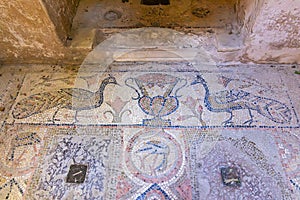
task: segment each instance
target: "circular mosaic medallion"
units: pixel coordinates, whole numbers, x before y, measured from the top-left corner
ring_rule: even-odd
[[[168,181],[175,177],[178,177],[180,173],[181,167],[183,163],[183,157],[181,149],[179,144],[174,137],[162,131],[155,131],[151,130],[146,132],[142,131],[136,134],[128,143],[125,153],[125,162],[128,169],[131,174],[135,177],[145,182],[150,183],[160,183]]]

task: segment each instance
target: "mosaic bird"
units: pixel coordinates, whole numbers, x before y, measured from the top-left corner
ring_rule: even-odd
[[[63,108],[76,111],[75,116],[75,121],[77,121],[77,112],[83,110],[88,110],[96,108],[101,106],[104,98],[103,94],[105,87],[109,84],[117,84],[116,78],[110,76],[105,78],[100,85],[99,89],[95,92],[80,88],[64,88],[59,90],[35,94],[23,99],[15,105],[12,114],[15,119],[23,119],[31,116],[45,111],[53,108],[57,108],[52,117],[52,122],[54,123],[55,116],[59,110]]]
[[[234,110],[238,110],[247,109],[249,113],[250,119],[242,123],[245,125],[251,125],[253,122],[253,115],[251,111],[255,111],[261,115],[269,119],[274,122],[282,124],[291,122],[291,112],[289,108],[284,104],[276,100],[268,98],[257,96],[247,92],[240,90],[228,90],[220,91],[215,93],[211,93],[208,86],[206,81],[201,75],[197,75],[196,79],[190,85],[200,84],[204,87],[205,91],[205,95],[204,102],[205,106],[209,111],[214,112],[226,112],[230,114],[230,118],[223,122],[223,125],[227,126],[229,125],[233,125],[232,119]]]

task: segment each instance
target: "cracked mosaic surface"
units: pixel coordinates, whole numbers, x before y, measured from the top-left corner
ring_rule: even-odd
[[[298,70],[297,66],[239,65],[214,65],[193,37],[168,30],[152,29],[142,29],[116,35],[101,44],[88,57],[81,67],[35,66],[11,68],[7,65],[0,68],[1,73],[0,80],[3,84],[0,104],[6,109],[0,112],[2,127],[0,137],[0,150],[3,155],[0,159],[0,199],[197,199],[296,199],[300,197],[299,140],[299,76],[292,71]],[[66,183],[70,165],[81,164],[87,166],[87,173],[83,183]]]

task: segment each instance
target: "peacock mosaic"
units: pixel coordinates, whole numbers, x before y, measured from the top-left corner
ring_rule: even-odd
[[[29,199],[79,199],[83,197],[87,199],[216,199],[223,198],[228,199],[242,197],[249,200],[254,196],[260,199],[292,199],[299,191],[299,128],[297,114],[287,90],[283,96],[282,90],[286,89],[285,85],[279,84],[274,88],[270,80],[259,79],[244,72],[239,73],[238,67],[227,68],[223,73],[207,72],[148,71],[123,72],[116,70],[128,64],[139,67],[152,65],[167,66],[171,63],[156,62],[142,63],[131,63],[115,62],[112,71],[93,75],[87,74],[79,78],[72,74],[54,73],[47,77],[43,74],[26,74],[3,130],[1,146],[4,156],[1,161],[1,197],[9,199],[21,199],[24,195]],[[68,171],[73,164],[81,164],[87,166],[86,177],[81,184],[67,182]],[[72,87],[73,82],[79,80],[84,87]],[[265,70],[270,73],[280,79],[276,70]]]
[[[213,64],[200,47],[194,45],[194,39],[172,31],[156,29],[150,31],[142,29],[137,32],[122,33],[96,48],[81,66],[17,66],[13,68],[6,66],[0,67],[0,80],[3,85],[0,103],[4,109],[0,109],[1,122],[0,145],[1,156],[0,161],[0,199],[133,199],[138,200],[157,199],[300,199],[300,168],[299,75],[293,73],[300,66],[258,65],[227,65]],[[173,39],[165,41],[159,35]],[[112,51],[114,56],[110,57]]]
[[[246,127],[250,126],[273,127],[297,127],[299,123],[298,116],[285,85],[283,85],[279,73],[266,70],[265,75],[277,76],[277,81],[261,79],[254,74],[250,76],[240,72],[233,68],[221,73],[215,71],[207,72],[180,72],[180,69],[168,72],[133,72],[134,69],[147,68],[151,66],[159,66],[163,69],[172,64],[167,62],[131,63],[116,62],[112,64],[114,68],[110,73],[88,74],[77,77],[58,73],[46,78],[43,74],[36,75],[32,74],[27,75],[21,88],[15,103],[12,108],[8,121],[15,123],[72,124],[111,124],[163,126],[231,126]],[[125,65],[133,69],[128,72],[121,72],[117,69],[119,65]],[[189,65],[189,63],[182,62],[180,66]],[[71,87],[76,80],[76,87]]]

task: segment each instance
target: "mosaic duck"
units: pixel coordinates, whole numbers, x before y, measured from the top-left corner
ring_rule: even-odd
[[[248,110],[250,119],[242,123],[245,125],[250,125],[254,122],[253,115],[251,111],[255,111],[261,115],[269,119],[274,122],[282,124],[291,122],[291,112],[289,108],[284,104],[276,100],[268,98],[257,96],[247,92],[240,90],[225,90],[214,93],[211,93],[208,86],[206,81],[201,75],[197,75],[196,80],[192,81],[191,85],[200,84],[204,87],[205,91],[205,95],[204,102],[205,106],[209,111],[214,112],[226,112],[230,114],[230,118],[225,121],[222,124],[226,126],[233,125],[232,119],[234,110],[240,110],[244,109]]]
[[[55,116],[59,110],[63,108],[76,111],[75,116],[75,121],[77,121],[77,112],[83,110],[88,110],[96,108],[101,106],[104,99],[103,94],[105,87],[109,84],[117,84],[115,77],[110,76],[105,78],[100,85],[99,89],[95,92],[80,88],[64,88],[59,90],[35,94],[23,99],[15,105],[12,114],[15,119],[23,119],[56,107],[57,109],[54,113],[52,119],[53,124],[54,122]]]

